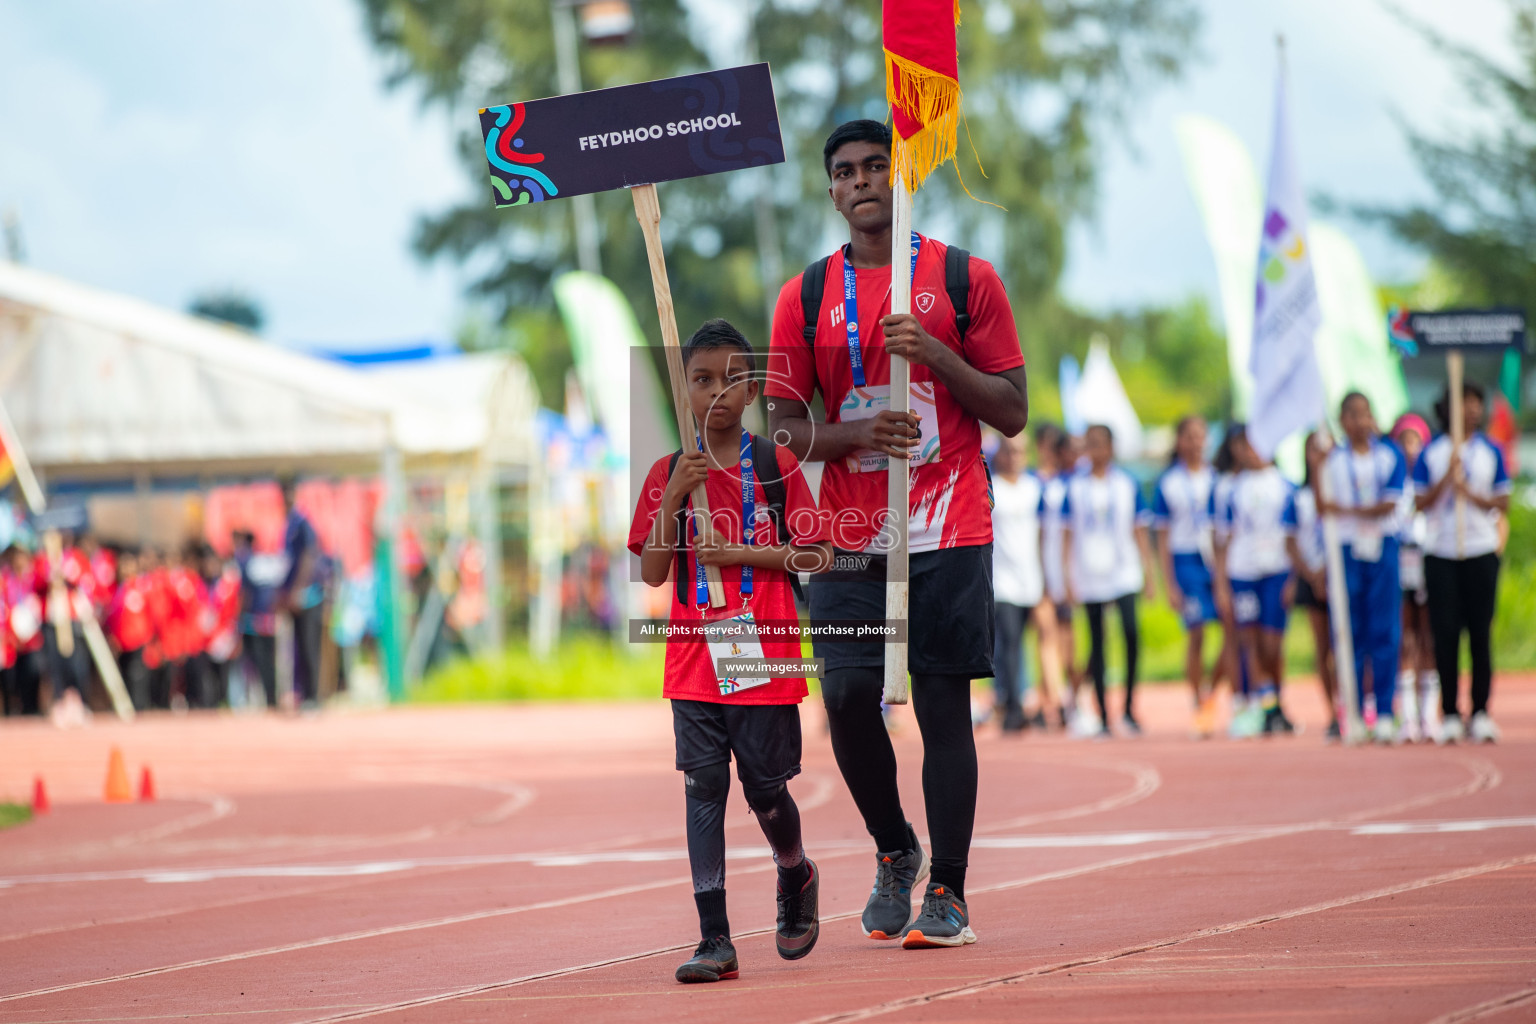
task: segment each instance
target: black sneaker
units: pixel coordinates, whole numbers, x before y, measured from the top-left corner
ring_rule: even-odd
[[[791,960],[802,958],[813,950],[819,935],[818,903],[819,885],[819,870],[808,857],[805,861],[811,875],[798,893],[788,893],[780,888],[777,893],[778,916],[775,937],[776,949],[781,958]]]
[[[912,889],[927,877],[930,866],[928,857],[913,833],[914,850],[877,853],[877,873],[872,892],[861,919],[861,930],[866,937],[883,940],[898,938],[903,934],[912,918]]]
[[[677,968],[675,975],[677,981],[684,983],[713,982],[738,978],[739,972],[737,954],[728,936],[720,935],[700,942],[693,956]]]
[[[1295,728],[1293,724],[1284,714],[1280,707],[1276,706],[1265,711],[1262,732],[1267,735],[1289,735],[1294,734]]]
[[[957,898],[944,886],[930,882],[925,893],[920,914],[903,937],[903,947],[909,949],[958,946],[976,942],[976,935],[969,926],[967,905]]]
[[[1341,742],[1341,731],[1339,723],[1336,719],[1329,722],[1324,738],[1325,743],[1337,743]]]

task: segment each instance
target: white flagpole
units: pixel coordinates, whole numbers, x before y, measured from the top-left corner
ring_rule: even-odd
[[[887,520],[882,534],[887,540],[886,621],[891,624],[908,621],[909,587],[908,524],[910,482],[908,465],[904,459],[893,456],[888,460],[888,495]],[[898,171],[893,179],[893,209],[891,277],[891,314],[911,313],[911,221],[912,197]],[[908,643],[891,641],[885,644],[883,700],[887,704],[906,704],[909,698]],[[909,364],[902,356],[890,355],[890,411],[902,415],[909,413]]]
[[[1340,725],[1342,740],[1347,744],[1356,744],[1365,741],[1364,724],[1359,714],[1358,681],[1356,677],[1348,593],[1337,516],[1330,513],[1322,515],[1327,597],[1333,634],[1338,699],[1342,706]],[[1322,501],[1331,500],[1326,456],[1317,473],[1318,494]],[[1325,413],[1320,421],[1319,431],[1330,440],[1330,456],[1335,444]],[[1318,665],[1318,670],[1321,675],[1326,666]]]

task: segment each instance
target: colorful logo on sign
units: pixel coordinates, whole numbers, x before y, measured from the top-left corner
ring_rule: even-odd
[[[495,125],[485,134],[485,154],[492,168],[506,173],[490,175],[496,194],[496,206],[501,207],[540,202],[558,194],[557,186],[547,175],[530,165],[544,162],[544,153],[523,152],[526,142],[519,134],[524,125],[525,116],[524,103],[487,107],[486,112],[496,114]]]
[[[1299,232],[1293,231],[1290,223],[1279,210],[1270,210],[1265,220],[1259,258],[1260,278],[1257,289],[1257,310],[1262,311],[1264,307],[1266,290],[1279,287],[1285,280],[1292,265],[1300,264],[1305,258],[1307,253],[1305,241]]]
[[[1388,312],[1389,339],[1392,347],[1404,356],[1413,357],[1418,355],[1418,342],[1412,329],[1409,310],[1392,307]]]

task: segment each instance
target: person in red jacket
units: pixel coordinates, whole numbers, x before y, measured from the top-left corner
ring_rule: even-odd
[[[82,708],[88,704],[92,671],[82,623],[85,609],[97,590],[87,560],[76,545],[73,535],[65,533],[57,538],[56,556],[40,551],[34,562],[33,587],[44,608],[43,635],[44,660],[51,684],[54,703],[65,701],[68,690],[74,690]]]
[[[134,708],[140,712],[151,707],[151,670],[145,656],[156,638],[150,603],[152,579],[141,571],[136,552],[124,551],[117,562],[122,578],[108,607],[105,619],[106,633],[117,655],[120,671]]]
[[[5,689],[16,712],[23,715],[40,714],[39,693],[42,671],[41,665],[43,605],[35,590],[32,558],[23,548],[12,545],[5,550],[0,570],[0,589],[4,594],[5,619],[0,625],[12,654],[11,666],[5,670],[6,684]]]
[[[150,704],[156,708],[169,708],[173,681],[173,656],[168,650],[168,640],[172,630],[170,625],[173,614],[173,603],[168,572],[164,564],[162,551],[155,548],[145,548],[141,560],[141,574],[144,579],[144,591],[153,638],[144,650],[144,660],[150,675]]]
[[[218,708],[227,701],[230,665],[239,650],[238,618],[240,603],[240,571],[232,564],[227,566],[209,546],[201,545],[198,553],[201,604],[198,609],[197,632],[199,651],[189,661],[188,701],[204,708]]]
[[[166,654],[173,667],[174,682],[171,697],[173,707],[180,708],[201,706],[201,687],[198,677],[198,658],[203,653],[204,643],[200,623],[201,613],[206,601],[206,588],[197,571],[197,551],[195,546],[190,546],[182,551],[175,565],[167,571],[168,604],[169,614],[166,626]]]

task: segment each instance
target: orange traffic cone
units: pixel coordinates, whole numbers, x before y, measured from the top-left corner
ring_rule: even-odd
[[[32,812],[34,816],[44,815],[50,812],[51,806],[43,779],[40,775],[35,777],[34,786],[34,792],[32,804]]]
[[[133,802],[133,795],[122,754],[119,747],[111,747],[104,797],[107,803]]]
[[[139,802],[153,802],[157,799],[154,781],[150,768],[146,765],[142,770],[139,794]]]

